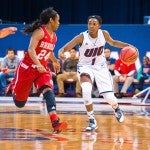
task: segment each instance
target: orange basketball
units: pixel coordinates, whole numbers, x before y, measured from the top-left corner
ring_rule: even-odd
[[[127,64],[131,64],[135,63],[135,62],[137,59],[139,55],[138,50],[132,47],[128,46],[123,48],[122,48],[120,52],[120,58],[123,63]]]

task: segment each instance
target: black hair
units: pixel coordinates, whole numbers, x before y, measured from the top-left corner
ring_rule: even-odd
[[[94,18],[98,20],[99,24],[102,24],[102,20],[101,16],[97,15],[92,15],[88,17],[87,21],[88,23],[89,19]]]
[[[9,48],[6,50],[6,54],[8,54],[8,51],[13,51],[15,55],[15,49],[13,48]]]
[[[71,48],[74,49],[76,52],[77,48],[75,47]]]
[[[111,53],[111,50],[109,47],[105,47],[104,50],[107,49],[109,49]]]
[[[52,8],[54,7],[50,7],[42,11],[40,15],[40,19],[38,19],[32,22],[32,24],[27,27],[24,29],[23,28],[23,33],[27,34],[31,33],[42,25],[45,24],[47,24],[49,22],[50,18],[55,19],[58,13]]]

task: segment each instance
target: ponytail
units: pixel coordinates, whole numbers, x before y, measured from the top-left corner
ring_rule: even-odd
[[[26,34],[30,34],[31,33],[38,28],[43,24],[43,23],[38,19],[36,20],[30,25],[24,29],[23,30],[22,32]]]

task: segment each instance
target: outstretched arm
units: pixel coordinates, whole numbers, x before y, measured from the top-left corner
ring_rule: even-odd
[[[16,27],[7,27],[9,28],[4,28],[0,30],[0,38],[3,38],[11,34],[16,34],[14,33],[18,30],[17,29]]]

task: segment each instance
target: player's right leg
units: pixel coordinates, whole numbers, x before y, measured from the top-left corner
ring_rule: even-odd
[[[13,100],[15,105],[19,108],[20,108],[24,107],[27,101],[28,100],[22,101],[20,101],[16,99],[15,95],[13,95]]]
[[[15,79],[13,79],[11,83],[7,86],[5,90],[5,95],[7,96],[11,96],[12,94],[14,103],[18,108],[20,108],[24,107],[26,103],[30,90],[28,90],[29,92],[23,92],[26,91],[21,89],[25,89],[25,86],[23,87],[20,86],[23,85],[27,85],[22,83],[20,84],[16,87],[15,84]],[[15,89],[15,95],[14,92],[13,93],[14,90],[12,89]],[[27,88],[30,89],[30,88],[31,87]],[[16,97],[17,95],[17,99]]]
[[[18,68],[14,79],[11,83],[9,88],[12,92],[14,103],[17,107],[21,108],[25,106],[26,103],[31,90],[31,86],[32,88],[34,78],[33,73],[30,72],[31,69],[26,69],[21,66],[19,66],[19,70]]]
[[[12,92],[14,104],[18,107],[20,108],[24,107],[27,101],[28,97],[30,93],[31,88],[33,83],[31,82],[24,83],[19,81],[18,83],[14,85],[13,90],[13,94]]]

